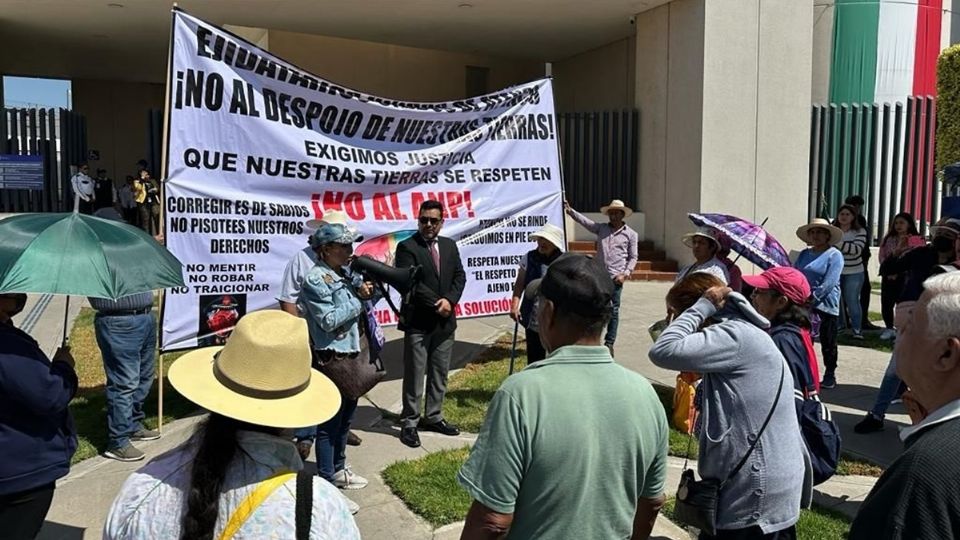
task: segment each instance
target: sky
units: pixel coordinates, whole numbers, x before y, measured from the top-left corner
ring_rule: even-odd
[[[3,95],[5,107],[18,108],[39,106],[45,108],[70,108],[69,95],[71,84],[70,80],[56,79],[32,78],[3,76]]]

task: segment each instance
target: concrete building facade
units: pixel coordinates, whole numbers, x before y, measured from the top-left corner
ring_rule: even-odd
[[[639,211],[644,235],[683,263],[690,258],[679,237],[692,228],[686,212],[722,212],[768,223],[768,228],[788,246],[797,247],[792,231],[805,220],[815,5],[794,0],[605,0],[574,5],[537,0],[520,4],[503,0],[440,9],[435,3],[410,1],[402,11],[386,0],[360,0],[319,14],[314,4],[300,0],[273,3],[212,1],[179,3],[183,9],[229,29],[319,76],[366,92],[408,100],[434,101],[461,98],[481,86],[490,91],[552,73],[558,112],[638,109],[640,118],[638,185],[639,200],[626,202]],[[20,2],[6,14],[10,32],[0,32],[0,47],[15,51],[0,57],[0,74],[68,78],[74,81],[74,109],[88,117],[88,147],[98,149],[110,174],[121,179],[145,152],[147,110],[162,108],[169,23],[168,6],[105,4],[88,0],[63,0],[38,4]],[[566,177],[568,186],[582,179]]]

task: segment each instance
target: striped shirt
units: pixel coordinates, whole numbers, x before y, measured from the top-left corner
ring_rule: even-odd
[[[152,307],[153,301],[153,294],[150,290],[146,292],[129,295],[115,300],[106,299],[102,298],[88,297],[88,301],[93,309],[101,313],[106,313],[126,311],[140,310]]]
[[[844,258],[844,267],[841,275],[850,275],[864,272],[865,268],[863,264],[863,252],[866,248],[867,240],[867,233],[865,229],[856,230],[852,228],[844,233],[838,247]]]

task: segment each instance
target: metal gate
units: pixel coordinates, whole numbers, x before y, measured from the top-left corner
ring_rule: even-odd
[[[63,212],[73,210],[73,200],[70,182],[71,168],[86,159],[87,152],[86,122],[83,116],[65,109],[13,109],[3,109],[0,118],[0,154],[31,155],[41,155],[43,160],[44,181],[42,190],[0,189],[0,213],[41,212]]]
[[[629,206],[642,207],[637,198],[637,174],[639,143],[639,113],[635,110],[558,114],[558,121],[566,197],[573,206],[579,209],[592,209],[608,204],[613,198],[622,199]]]
[[[936,180],[934,159],[936,116],[936,97],[909,97],[904,104],[836,104],[814,105],[812,109],[808,217],[829,217],[834,215],[847,196],[861,194],[866,202],[864,213],[876,238],[882,238],[893,216],[902,211],[913,213],[922,234],[940,216],[942,184]]]

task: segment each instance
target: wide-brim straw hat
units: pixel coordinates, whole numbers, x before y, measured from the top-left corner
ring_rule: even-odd
[[[609,210],[619,210],[624,212],[624,218],[629,216],[634,212],[631,208],[626,206],[623,201],[618,199],[613,199],[610,204],[605,206],[601,207],[600,212],[605,215],[607,214]]]
[[[841,229],[831,224],[828,220],[821,218],[815,218],[809,223],[798,228],[796,232],[798,238],[808,244],[812,244],[809,238],[809,230],[817,228],[821,228],[829,231],[830,235],[829,245],[837,245],[842,239],[843,233]]]
[[[242,317],[224,346],[202,348],[188,353],[176,360],[170,368],[168,377],[174,388],[189,400],[209,411],[241,421],[262,426],[282,428],[298,428],[318,425],[329,419],[339,410],[341,403],[340,393],[331,380],[311,367],[312,357],[306,320],[279,310],[264,310],[249,313]]]
[[[692,239],[695,237],[701,237],[709,239],[719,250],[721,246],[715,231],[708,227],[698,227],[697,230],[691,233],[684,234],[681,240],[684,245],[689,248],[692,248]]]
[[[541,229],[529,235],[530,239],[542,238],[549,242],[561,251],[564,251],[564,244],[563,240],[564,236],[563,230],[556,226],[548,223],[544,225]]]
[[[325,211],[322,219],[313,219],[309,220],[305,223],[305,227],[312,230],[316,230],[326,224],[337,224],[348,225],[347,217],[346,213],[340,210],[331,210],[329,211]]]

